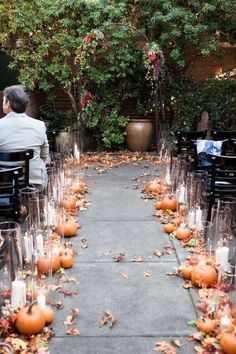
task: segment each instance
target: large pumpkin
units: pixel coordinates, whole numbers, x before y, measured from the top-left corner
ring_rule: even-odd
[[[40,333],[43,329],[45,325],[45,318],[43,314],[36,303],[32,303],[29,307],[25,307],[23,308],[17,313],[16,318],[15,325],[18,331],[22,334],[31,335]]]
[[[174,211],[177,209],[177,201],[175,197],[169,196],[165,196],[167,197],[164,197],[161,204],[161,208],[165,210],[168,209]]]
[[[236,354],[236,334],[234,333],[222,333],[220,337],[220,344],[222,348],[226,354]]]
[[[191,274],[191,279],[194,285],[198,286],[199,287],[209,287],[215,285],[217,281],[217,272],[215,268],[215,267],[212,266],[204,263],[203,262],[199,262],[197,265],[193,266],[193,268]]]

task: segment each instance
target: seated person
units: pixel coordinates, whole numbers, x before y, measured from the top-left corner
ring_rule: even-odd
[[[22,85],[14,85],[4,89],[3,94],[3,112],[7,115],[0,119],[0,152],[8,151],[12,151],[32,149],[34,150],[34,155],[30,162],[29,183],[41,190],[46,186],[47,182],[46,163],[49,158],[49,146],[47,138],[45,125],[42,121],[29,117],[25,112],[28,102],[28,97]]]

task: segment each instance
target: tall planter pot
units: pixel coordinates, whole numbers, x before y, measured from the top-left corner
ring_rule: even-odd
[[[146,151],[150,148],[152,140],[154,133],[154,127],[153,123],[151,119],[131,119],[128,124],[126,130],[127,135],[127,139],[126,140],[128,149],[132,151]]]

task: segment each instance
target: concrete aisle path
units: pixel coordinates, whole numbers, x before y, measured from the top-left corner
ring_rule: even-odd
[[[172,244],[164,233],[157,219],[152,216],[153,208],[153,201],[145,202],[141,197],[140,191],[143,185],[141,181],[139,190],[133,190],[133,178],[137,178],[144,173],[157,173],[156,167],[145,161],[137,163],[130,163],[117,168],[109,169],[105,174],[98,174],[94,168],[90,167],[86,178],[92,192],[87,197],[91,203],[88,210],[79,213],[79,220],[82,226],[78,237],[71,239],[78,254],[75,266],[67,272],[67,276],[76,276],[77,284],[65,284],[68,289],[79,290],[79,294],[69,297],[57,294],[58,300],[63,300],[65,305],[63,309],[57,311],[54,327],[56,335],[49,343],[50,353],[91,354],[145,354],[154,353],[155,341],[168,341],[173,338],[180,341],[181,347],[177,352],[183,354],[194,354],[194,345],[187,340],[187,336],[193,329],[187,325],[188,321],[196,319],[196,312],[190,291],[183,288],[181,279],[177,277],[167,276],[166,273],[172,271],[173,266],[178,265],[180,259],[184,257],[184,253],[176,241],[176,253],[158,258],[152,254],[155,249],[161,250],[165,245]],[[76,322],[72,327],[80,329],[80,336],[70,336],[65,334],[66,328],[63,323],[71,308],[79,308],[80,312]],[[107,325],[99,328],[99,321],[106,310],[111,310],[116,316],[118,321],[111,330]],[[114,262],[112,258],[119,253],[124,253],[124,260],[119,263]],[[134,256],[144,256],[144,262],[132,262]],[[82,239],[87,239],[88,248],[84,249]],[[146,180],[151,177],[147,175]]]

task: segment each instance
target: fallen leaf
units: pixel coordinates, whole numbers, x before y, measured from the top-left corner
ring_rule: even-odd
[[[125,272],[121,274],[124,279],[128,280],[129,277],[127,272]]]
[[[150,277],[150,272],[148,271],[144,271],[143,274],[144,277]]]
[[[124,253],[121,253],[117,254],[117,255],[113,257],[113,261],[116,262],[120,262],[124,260]]]
[[[79,330],[75,328],[72,328],[70,329],[65,332],[66,334],[75,336],[80,335],[80,331]]]
[[[78,294],[78,291],[69,290],[62,288],[57,292],[64,294],[64,296],[72,296]]]
[[[182,283],[183,288],[188,289],[193,287],[193,285],[191,281],[189,280],[185,280],[183,284]]]
[[[27,349],[27,343],[21,339],[19,338],[12,338],[11,343],[11,344],[13,348],[14,352],[22,352],[22,351]]]
[[[99,325],[100,327],[106,325],[104,324],[108,324],[111,329],[117,321],[117,319],[113,312],[111,310],[107,310],[102,317],[99,322]]]
[[[66,326],[69,326],[73,324],[74,324],[74,323],[78,317],[79,313],[79,309],[75,308],[76,309],[71,309],[70,315],[67,316],[65,321],[62,323]]]
[[[173,344],[179,348],[181,347],[181,344],[179,340],[177,339],[172,339],[171,342]]]
[[[156,248],[153,252],[154,255],[158,257],[160,257],[164,254],[162,252],[157,249]]]
[[[175,276],[179,275],[179,272],[178,267],[173,267],[173,271],[172,272],[168,272],[165,274],[171,276],[175,275]]]
[[[156,342],[155,344],[154,351],[160,351],[164,354],[177,354],[177,351],[176,350],[170,343],[166,342],[162,341],[164,342]]]
[[[61,301],[56,301],[58,302],[53,302],[49,303],[51,304],[51,306],[55,307],[59,310],[61,310],[64,306],[63,302]]]
[[[143,262],[144,261],[144,257],[142,256],[135,256],[130,260],[133,262]]]

